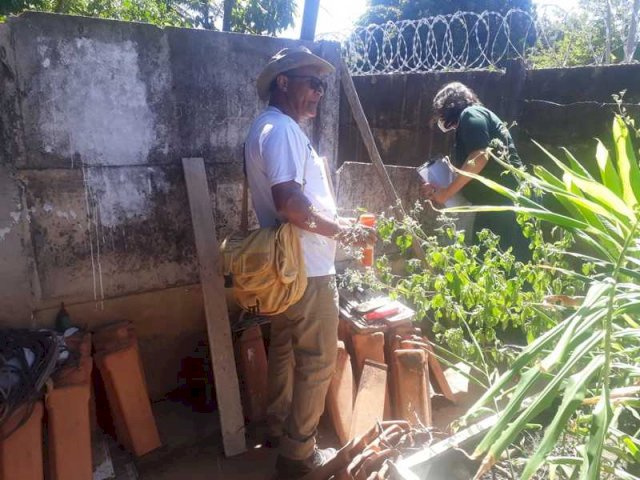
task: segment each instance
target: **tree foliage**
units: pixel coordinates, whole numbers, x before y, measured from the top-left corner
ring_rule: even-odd
[[[532,12],[532,0],[369,0],[369,5],[367,10],[358,21],[359,25],[377,24],[389,21],[409,20],[442,15],[449,15],[460,11],[478,13],[485,11],[492,11],[505,13],[512,9],[520,9],[527,12]]]
[[[538,68],[565,66],[574,66],[590,64],[629,62],[637,59],[636,55],[638,40],[638,23],[640,12],[640,0],[581,0],[578,8],[568,11],[566,15],[551,15],[539,20],[544,25],[549,45],[537,45],[530,58],[532,64]]]
[[[270,35],[274,35],[283,29],[293,24],[296,7],[296,2],[291,0],[240,0],[236,2],[232,11],[232,23],[234,31],[241,33],[261,34],[266,33]]]
[[[155,24],[161,26],[173,26],[199,28],[217,30],[221,24],[224,0],[0,0],[0,17],[32,10],[107,18],[129,21],[137,21]],[[292,25],[297,4],[296,0],[237,0],[233,3],[231,23],[231,31],[246,33],[274,35]]]

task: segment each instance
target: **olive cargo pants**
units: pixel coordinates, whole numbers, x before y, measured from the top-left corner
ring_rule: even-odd
[[[324,410],[326,395],[334,370],[337,351],[338,297],[335,275],[308,278],[308,285],[302,298],[283,313],[272,318],[268,368],[268,400],[267,413],[270,435],[280,437],[280,454],[288,458],[299,460],[309,457],[314,452],[316,430],[320,417]]]

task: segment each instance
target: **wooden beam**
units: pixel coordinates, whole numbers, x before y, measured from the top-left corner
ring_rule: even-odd
[[[304,5],[300,40],[314,41],[320,0],[305,0]]]
[[[246,451],[244,422],[237,375],[224,287],[224,281],[219,268],[218,242],[216,238],[215,224],[203,158],[183,158],[182,161],[190,208],[199,265],[210,351],[222,432],[225,455],[232,456]]]
[[[381,182],[388,200],[391,206],[395,207],[396,215],[400,221],[406,216],[406,212],[390,178],[382,160],[373,135],[357,93],[346,63],[342,59],[341,68],[341,82],[352,112],[353,116],[371,160]],[[417,258],[424,259],[424,253],[417,239],[414,237],[412,245],[412,249]]]

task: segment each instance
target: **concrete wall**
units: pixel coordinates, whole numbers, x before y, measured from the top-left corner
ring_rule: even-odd
[[[253,82],[267,59],[280,48],[298,43],[289,40],[173,28],[162,29],[149,25],[45,14],[24,14],[0,26],[0,286],[0,326],[51,325],[61,301],[65,302],[75,322],[90,328],[123,317],[134,322],[139,333],[154,398],[173,387],[180,358],[190,353],[205,330],[192,228],[180,159],[184,157],[204,157],[219,236],[228,234],[239,225],[242,188],[242,143],[251,121],[264,106],[258,99]],[[306,128],[319,151],[336,164],[339,92],[335,78],[331,83],[317,119]],[[308,46],[337,65],[340,51],[335,43],[321,43]]]
[[[513,64],[504,72],[481,71],[367,76],[355,77],[354,82],[369,120],[385,163],[391,165],[417,166],[436,154],[452,154],[453,134],[444,135],[430,125],[432,100],[441,86],[452,81],[461,81],[476,91],[482,102],[508,123],[517,122],[511,129],[522,157],[527,164],[544,162],[543,156],[530,140],[534,139],[547,146],[566,146],[589,166],[595,166],[593,137],[598,137],[609,142],[612,113],[616,108],[611,95],[626,89],[625,101],[630,113],[640,113],[640,65],[632,65],[540,70],[525,70],[517,64]],[[341,99],[339,157],[340,164],[350,161],[365,162],[369,161],[344,95]]]

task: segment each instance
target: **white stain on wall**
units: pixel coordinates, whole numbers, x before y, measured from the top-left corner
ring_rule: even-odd
[[[131,170],[127,169],[91,168],[85,171],[86,188],[91,199],[97,205],[100,224],[105,227],[113,227],[136,218],[146,218],[150,213],[153,207],[155,193],[166,192],[170,189],[170,185],[163,172],[158,169],[147,168]]]
[[[47,43],[48,39],[39,37],[38,53],[42,64],[49,66],[41,75],[34,78],[40,92],[39,98],[49,99],[39,107],[43,150],[71,158],[78,153],[84,165],[128,165],[144,163],[156,139],[154,115],[147,104],[147,87],[142,79],[138,64],[138,55],[135,42],[108,43],[88,38],[67,39],[59,41],[55,48],[58,58],[54,61]]]
[[[58,210],[55,212],[57,217],[67,220],[74,220],[77,218],[77,214],[74,210],[70,209],[68,212],[63,210]]]

